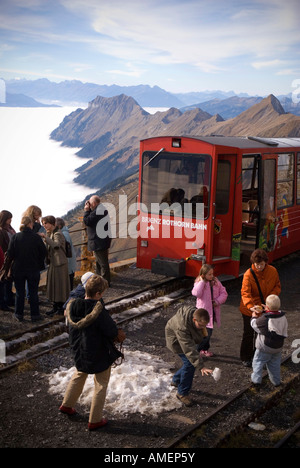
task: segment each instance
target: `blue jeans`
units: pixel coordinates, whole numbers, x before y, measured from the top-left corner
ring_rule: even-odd
[[[254,358],[252,364],[253,368],[253,372],[251,376],[251,379],[254,384],[261,384],[262,380],[262,375],[264,366],[266,366],[271,383],[276,386],[280,385],[281,381],[281,368],[280,370],[281,362],[281,357],[282,353],[280,352],[273,354],[261,351],[257,349],[255,353]]]
[[[182,396],[187,396],[190,391],[192,386],[194,374],[195,372],[195,368],[184,354],[180,354],[178,355],[183,362],[183,366],[174,374],[173,378],[173,382],[178,388],[178,394]]]

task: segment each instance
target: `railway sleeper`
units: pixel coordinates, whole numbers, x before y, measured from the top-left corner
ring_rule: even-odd
[[[16,354],[16,353],[20,352],[26,348],[31,347],[36,344],[61,334],[66,330],[66,326],[64,322],[61,322],[36,331],[30,331],[15,339],[10,340],[6,344],[6,355]]]
[[[61,346],[65,344],[68,344],[69,340],[69,336],[67,332],[65,332],[54,337],[46,341],[40,342],[16,354],[8,355],[6,358],[6,362],[5,366],[8,367],[12,366],[16,364],[24,361],[29,360],[46,351],[50,351],[57,346]]]

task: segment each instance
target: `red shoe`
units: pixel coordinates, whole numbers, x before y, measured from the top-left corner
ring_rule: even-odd
[[[200,355],[206,357],[211,357],[215,355],[211,352],[207,350],[208,351],[202,351],[204,350],[200,351]]]
[[[66,407],[62,405],[61,407],[60,405],[59,411],[65,414],[71,415],[75,415],[77,413],[75,409],[68,407]]]
[[[104,418],[99,422],[97,423],[88,423],[88,428],[90,431],[97,430],[97,429],[102,427],[108,424],[108,420]]]

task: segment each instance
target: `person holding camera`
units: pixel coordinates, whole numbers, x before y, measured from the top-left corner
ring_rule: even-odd
[[[85,212],[83,221],[87,228],[88,242],[88,250],[94,253],[96,261],[96,273],[106,279],[110,287],[111,279],[108,257],[109,249],[111,245],[110,221],[108,212],[97,195],[93,195],[85,204],[84,208]]]

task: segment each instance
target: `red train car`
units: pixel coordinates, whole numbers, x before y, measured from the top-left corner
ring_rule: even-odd
[[[140,232],[137,248],[137,266],[170,276],[197,276],[203,262],[214,265],[216,275],[238,276],[244,268],[249,266],[249,258],[252,251],[259,247],[267,251],[271,262],[300,249],[300,138],[278,139],[272,138],[212,137],[185,137],[163,136],[142,140],[140,144],[139,225]]]

